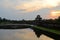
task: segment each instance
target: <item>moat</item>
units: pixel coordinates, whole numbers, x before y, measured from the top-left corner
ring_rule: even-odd
[[[32,29],[28,28],[24,29],[0,29],[0,40],[55,40],[47,36],[42,34],[38,39],[37,37]]]

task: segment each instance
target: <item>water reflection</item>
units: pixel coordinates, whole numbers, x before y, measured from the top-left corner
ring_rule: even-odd
[[[55,40],[51,38],[46,36],[47,35],[42,34],[40,38],[40,40]]]
[[[44,39],[49,40],[54,40],[50,38],[43,35],[40,35],[42,36],[38,39],[33,31],[34,30],[32,30],[28,28],[29,29],[20,29],[10,30],[4,29],[0,29],[0,40],[46,40]]]

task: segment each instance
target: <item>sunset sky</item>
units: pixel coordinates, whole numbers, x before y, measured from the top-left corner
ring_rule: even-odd
[[[26,19],[30,19],[30,20],[35,18],[38,14],[42,16],[41,17],[44,19],[53,18],[58,18],[56,17],[60,16],[60,0],[0,0],[0,17],[10,19],[19,20]]]

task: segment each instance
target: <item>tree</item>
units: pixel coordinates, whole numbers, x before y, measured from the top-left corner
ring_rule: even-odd
[[[1,16],[0,19],[1,20],[2,20]]]
[[[3,21],[6,22],[8,20],[5,18],[3,18]]]
[[[38,16],[34,19],[37,21],[41,21],[43,19],[39,16],[41,15],[36,15]]]
[[[58,21],[60,21],[60,15],[58,18]]]
[[[42,20],[43,19],[39,16],[41,15],[37,15],[37,17],[35,19],[35,25],[40,25]]]
[[[55,18],[55,22],[58,24],[60,24],[60,15],[56,20]]]
[[[0,16],[0,21],[1,23],[2,19]]]
[[[60,23],[60,15],[57,20],[58,23]]]

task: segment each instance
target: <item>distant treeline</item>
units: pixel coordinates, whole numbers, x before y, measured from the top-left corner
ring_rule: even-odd
[[[25,19],[21,20],[17,21],[19,20],[9,20],[5,18],[1,18],[0,16],[0,24],[31,24],[40,26],[48,28],[56,29],[60,30],[60,16],[56,19],[52,20],[54,19],[41,19],[43,18],[39,15],[36,15],[38,16],[34,19],[36,20],[23,20]]]

